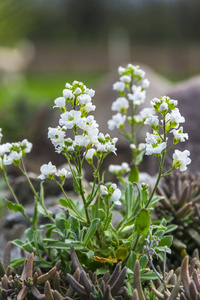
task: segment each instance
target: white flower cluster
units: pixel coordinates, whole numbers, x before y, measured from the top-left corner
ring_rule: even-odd
[[[65,154],[73,155],[76,151],[80,151],[83,147],[86,148],[85,156],[88,162],[92,163],[93,157],[95,155],[107,154],[111,152],[115,153],[116,149],[115,145],[117,141],[117,138],[112,139],[108,134],[104,136],[104,134],[100,133],[98,128],[99,126],[94,118],[94,116],[90,115],[88,117],[88,113],[95,110],[96,106],[92,104],[92,98],[95,94],[95,91],[86,87],[82,82],[75,81],[71,84],[68,83],[64,86],[66,87],[63,91],[63,97],[57,98],[54,102],[56,107],[60,109],[61,113],[59,121],[59,125],[55,128],[49,127],[48,132],[48,136],[55,147],[56,152]],[[66,136],[66,130],[72,129],[74,135],[73,139]],[[73,108],[71,110],[67,110],[69,102]]]
[[[58,176],[62,180],[64,180],[67,176],[71,175],[71,172],[68,171],[64,168],[60,169],[62,170],[57,170],[56,166],[51,164],[53,163],[51,162],[47,163],[49,164],[43,164],[40,168],[41,175],[37,177],[42,180],[46,179],[46,178],[51,180],[52,179],[54,178],[54,175]]]
[[[148,79],[144,79],[145,72],[137,66],[133,66],[132,64],[128,64],[126,68],[120,67],[118,68],[118,72],[120,76],[119,81],[113,84],[113,89],[117,91],[120,96],[113,102],[111,107],[112,111],[116,111],[118,114],[113,115],[111,120],[108,121],[108,126],[109,130],[114,130],[115,128],[123,130],[126,119],[127,119],[126,114],[130,104],[136,107],[140,105],[145,101],[146,95],[146,89],[149,85]]]
[[[109,172],[115,175],[124,175],[130,171],[130,167],[129,167],[128,163],[124,162],[120,165],[112,165],[114,164],[109,165],[109,169],[108,167]]]
[[[169,132],[173,134],[173,144],[170,148],[179,142],[185,142],[188,138],[188,134],[183,132],[183,126],[179,127],[180,123],[186,122],[184,118],[180,113],[177,107],[179,101],[171,99],[168,97],[164,96],[159,99],[155,97],[151,102],[151,114],[145,119],[144,124],[147,124],[151,126],[154,132],[151,134],[147,132],[146,137],[146,155],[153,155],[159,156],[163,151],[167,152],[167,142],[168,138],[167,135]],[[180,171],[184,171],[187,169],[186,165],[190,164],[191,160],[189,157],[190,153],[188,150],[183,151],[175,150],[173,157],[173,167],[176,168],[180,167]],[[161,123],[158,116],[156,115],[157,111],[161,116]],[[161,134],[160,129],[163,129]]]
[[[3,165],[10,165],[12,164],[19,165],[21,160],[26,154],[31,152],[32,147],[32,143],[31,143],[27,141],[29,140],[25,139],[21,142],[9,143],[5,143],[0,145],[0,166],[2,169]],[[0,140],[3,136],[1,132],[2,129],[0,129]]]
[[[119,200],[121,197],[121,193],[120,189],[118,189],[116,184],[110,184],[112,185],[105,187],[107,186],[101,185],[100,186],[100,190],[101,196],[107,198],[109,197],[111,202],[113,202],[117,205],[121,205],[121,202]]]

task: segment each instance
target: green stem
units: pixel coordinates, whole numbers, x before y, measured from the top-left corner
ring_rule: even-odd
[[[6,173],[5,169],[3,168],[1,169],[4,180],[6,184],[14,199],[16,203],[16,204],[20,204],[15,193],[14,192],[10,184],[9,183]]]
[[[86,216],[87,220],[87,222],[90,226],[91,223],[91,220],[90,219],[88,210],[87,206],[87,202],[84,195],[83,186],[81,176],[82,178],[82,166],[80,157],[80,153],[79,151],[78,160],[78,167],[79,167],[78,171],[79,179],[78,178],[79,182],[80,194],[82,198],[84,206]]]
[[[147,203],[145,207],[146,208],[148,207],[153,197],[160,180],[162,177],[162,170],[164,162],[164,159],[167,151],[165,150],[164,149],[161,155],[161,160],[159,166],[159,170],[156,182],[152,192]],[[163,116],[163,141],[166,142],[166,133],[165,126],[166,128],[165,123],[165,116]]]
[[[71,210],[84,222],[86,222],[86,220],[81,216],[80,215],[73,207],[70,202],[66,194],[64,189],[63,188],[63,187],[58,181],[54,179],[54,183],[55,181],[59,186],[61,189],[63,194],[68,202],[69,205]]]
[[[162,169],[164,161],[165,154],[163,151],[162,155],[161,160],[159,167],[159,171],[156,182],[151,194],[147,203],[145,207],[147,210],[147,208],[149,205],[153,197],[157,187],[162,176]]]
[[[20,170],[27,180],[28,183],[34,195],[39,202],[40,200],[40,199],[38,195],[38,194],[33,186],[33,185],[30,179],[29,178],[29,177],[26,171],[25,170],[24,165],[22,160],[22,163],[23,169],[20,165],[18,166]]]
[[[16,204],[20,205],[20,204],[15,193],[14,192],[10,184],[9,183],[6,173],[5,169],[3,168],[1,169],[4,180],[6,184],[14,199],[16,203]],[[32,225],[32,222],[31,221],[28,217],[24,212],[21,212],[24,217],[29,224]]]
[[[55,223],[55,221],[52,217],[48,212],[43,202],[44,201],[40,201],[40,198],[33,185],[25,169],[25,167],[23,161],[22,162],[23,169],[20,165],[18,166],[20,170],[27,180],[28,183],[34,195],[37,200],[42,206],[45,212],[47,217],[54,223]]]

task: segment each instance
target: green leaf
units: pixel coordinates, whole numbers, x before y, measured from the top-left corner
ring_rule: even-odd
[[[87,232],[85,236],[83,241],[83,245],[86,246],[95,233],[101,220],[97,218],[95,219],[93,219]]]
[[[26,258],[27,257],[23,257],[21,258],[13,259],[11,262],[10,267],[13,268],[23,264]]]
[[[18,247],[22,248],[24,244],[25,243],[18,239],[14,240],[13,239],[12,244],[13,244],[17,246]]]
[[[148,207],[149,208],[153,206],[159,201],[165,197],[162,196],[157,196],[153,197]]]
[[[38,202],[39,201],[35,200],[34,207],[34,211],[32,219],[32,226],[35,227],[36,227],[38,220]]]
[[[106,273],[108,270],[108,269],[104,267],[100,267],[102,268],[98,268],[96,271],[97,276],[98,275],[102,275]]]
[[[78,205],[79,204],[77,201],[76,205],[73,200],[70,198],[67,199],[69,200],[65,199],[59,199],[60,204],[64,207],[70,209],[70,214],[73,215],[73,216],[81,221],[84,221],[80,219],[82,218],[78,218],[80,217],[74,212],[77,212],[80,216],[85,218],[84,211],[84,210],[79,208]]]
[[[165,232],[164,230],[157,230],[154,235],[155,236],[159,238],[160,239],[164,236]]]
[[[159,240],[158,247],[165,246],[170,247],[172,245],[173,237],[172,235],[166,235],[168,236],[164,236],[160,241]]]
[[[142,234],[143,235],[147,233],[149,229],[150,223],[150,218],[151,220],[149,213],[146,209],[142,208],[144,209],[141,209],[141,210],[136,218],[135,225],[135,232],[139,234],[140,235]]]
[[[61,213],[57,213],[59,214],[56,214],[55,223],[57,228],[62,232],[64,231],[66,227],[65,226],[65,221],[64,223],[65,219],[65,214]]]
[[[35,246],[38,252],[37,252],[38,254],[40,249],[44,249],[44,246],[42,240],[41,234],[41,230],[35,230],[33,235],[34,243]]]
[[[34,230],[32,228],[28,228],[27,230],[26,228],[25,235],[26,239],[31,242],[32,242],[34,238],[33,239],[34,234]]]
[[[6,203],[9,209],[15,212],[19,212],[23,214],[24,214],[25,211],[23,206],[19,204],[14,203],[10,201],[6,200]]]
[[[82,243],[78,242],[80,241],[75,241],[71,239],[66,239],[65,242],[53,242],[46,245],[46,248],[56,249],[69,250],[71,245],[73,245],[74,249],[77,250],[84,250],[85,248]]]
[[[41,181],[40,186],[40,204],[42,205],[44,202],[44,192],[43,181]]]
[[[126,264],[126,268],[127,266],[129,269],[133,271],[134,270],[135,262],[137,258],[137,256],[135,252],[131,251],[130,255]]]
[[[178,227],[178,225],[172,225],[174,224],[167,226],[167,228],[165,232],[166,233],[168,233],[177,229]]]
[[[108,228],[112,220],[112,213],[105,219],[104,226],[104,227],[105,232]]]
[[[139,258],[140,268],[141,269],[145,268],[148,262],[148,260],[147,256],[142,256]]]
[[[127,185],[125,192],[125,198],[126,214],[126,218],[129,218],[131,214],[133,205],[134,205],[135,198],[134,197],[134,187],[132,183],[128,182]]]
[[[45,210],[41,204],[39,202],[38,205],[38,212],[42,215],[46,217],[47,215],[46,211]],[[52,215],[52,212],[48,210],[47,213],[48,211],[49,215]]]
[[[127,249],[123,246],[120,246],[116,251],[116,255],[117,259],[123,261],[126,257],[128,253]]]
[[[132,182],[137,182],[138,184],[139,180],[139,172],[138,168],[134,165],[132,167],[131,165],[129,176],[128,178],[129,182],[134,183]]]
[[[156,273],[152,272],[147,272],[149,273],[140,273],[140,278],[144,280],[154,280],[158,279],[158,275],[157,277]],[[160,273],[160,275],[162,279],[162,275]]]
[[[78,219],[72,216],[70,216],[68,220],[70,224],[70,229],[75,232],[78,230],[76,229],[80,229],[80,223]]]

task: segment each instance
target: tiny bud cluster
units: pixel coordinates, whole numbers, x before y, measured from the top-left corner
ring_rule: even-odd
[[[118,189],[116,184],[112,184],[107,186],[103,185],[100,185],[100,193],[103,198],[110,199],[110,201],[116,204],[117,205],[121,205],[121,202],[119,201],[121,197],[121,192],[119,188]]]

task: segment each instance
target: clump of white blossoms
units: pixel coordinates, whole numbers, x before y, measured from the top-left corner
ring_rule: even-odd
[[[18,142],[8,143],[0,144],[0,167],[1,169],[8,165],[14,164],[18,166],[20,165],[22,159],[26,154],[31,152],[32,147],[32,143],[28,142],[28,140],[26,139],[22,140],[24,141]],[[3,135],[1,132],[2,130],[0,127],[0,140],[2,139]]]
[[[149,81],[145,77],[145,73],[139,66],[135,66],[129,63],[126,68],[120,67],[118,69],[119,76],[119,81],[113,84],[113,89],[118,92],[119,96],[112,104],[111,109],[112,111],[116,112],[108,122],[108,126],[109,130],[118,129],[119,133],[129,140],[132,154],[132,160],[131,165],[136,167],[142,160],[144,153],[144,147],[140,147],[137,143],[137,136],[143,125],[147,117],[152,111],[152,109],[144,109],[138,114],[136,114],[138,109],[144,102],[146,98],[146,90],[149,86]],[[108,170],[112,172],[113,166]],[[128,172],[131,170],[130,167]]]
[[[96,106],[92,104],[92,98],[95,94],[95,91],[86,87],[82,82],[75,81],[71,84],[67,83],[66,87],[63,91],[63,97],[60,97],[55,100],[55,107],[60,109],[61,113],[58,126],[54,128],[49,127],[48,136],[55,147],[56,152],[61,153],[68,157],[73,158],[79,150],[85,149],[85,158],[91,163],[93,160],[93,156],[104,156],[111,152],[115,153],[116,149],[115,144],[117,140],[116,138],[112,139],[108,134],[104,136],[98,129],[99,126],[93,116],[87,114],[95,110]],[[70,129],[73,131],[73,138],[67,136]],[[68,110],[69,104],[70,104],[72,109]]]
[[[100,185],[103,181],[100,177],[99,171],[102,164],[103,160],[107,154],[112,153],[116,154],[116,146],[117,138],[111,138],[109,134],[104,134],[99,131],[99,126],[91,112],[95,110],[96,106],[92,104],[92,99],[95,94],[95,91],[86,87],[82,82],[75,81],[71,84],[67,83],[63,92],[62,96],[58,98],[54,101],[55,105],[52,107],[60,109],[59,125],[55,128],[49,127],[48,132],[48,136],[55,148],[55,152],[63,154],[66,158],[76,186],[76,191],[81,195],[85,210],[85,214],[88,224],[90,224],[90,217],[88,211],[88,206],[98,194],[100,198]],[[70,174],[64,169],[57,171],[56,167],[50,162],[47,164],[42,165],[40,169],[41,173],[38,178],[42,180],[47,179],[53,180],[59,184],[62,188],[65,178]],[[93,168],[94,181],[91,194],[86,199],[85,194],[85,189],[82,180],[82,166],[85,159]],[[117,204],[119,193],[117,187],[112,194],[111,201]],[[71,205],[69,200],[63,190],[63,192],[69,204],[69,208],[71,209],[80,217]],[[62,181],[61,185],[57,180],[55,176],[59,176]]]
[[[181,115],[177,106],[179,101],[171,99],[168,97],[164,96],[159,99],[155,97],[151,102],[152,110],[150,115],[145,119],[144,124],[150,125],[153,130],[153,133],[146,132],[146,155],[154,155],[160,158],[160,165],[163,165],[165,155],[171,148],[179,142],[185,142],[188,138],[188,134],[183,132],[183,126],[179,127],[180,124],[185,122],[185,118]],[[181,172],[187,170],[187,166],[192,160],[188,157],[191,153],[187,150],[183,151],[175,150],[173,157],[173,168],[179,168]],[[169,133],[173,134],[173,143],[167,147]],[[159,113],[159,116],[156,114]]]

